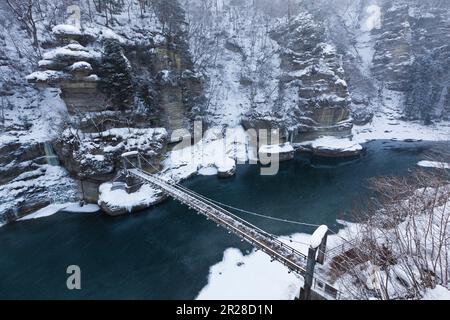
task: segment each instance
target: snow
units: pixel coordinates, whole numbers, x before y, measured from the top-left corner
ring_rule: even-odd
[[[436,124],[426,126],[418,122],[398,120],[392,121],[385,114],[380,114],[375,116],[372,122],[363,126],[353,126],[353,140],[362,143],[374,140],[389,140],[402,141],[413,140],[417,141],[421,140],[430,141],[450,141],[450,122],[442,121]]]
[[[238,10],[232,9],[236,5],[227,0],[222,3],[223,10],[219,10],[214,6],[205,7],[198,0],[185,6],[186,13],[191,25],[189,37],[191,53],[197,69],[202,73],[205,79],[205,95],[208,102],[207,107],[207,122],[217,125],[235,127],[240,125],[241,119],[251,108],[254,103],[260,111],[270,109],[276,102],[278,95],[276,90],[278,83],[278,77],[281,73],[280,67],[279,46],[267,31],[268,19],[275,20],[265,15],[259,10],[254,10],[251,2],[241,2]],[[214,41],[205,41],[205,39],[217,39]]]
[[[298,295],[304,280],[293,273],[288,273],[288,269],[283,265],[276,261],[271,262],[271,258],[261,251],[253,251],[244,255],[239,249],[233,248],[228,248],[224,253],[222,261],[210,267],[207,285],[201,290],[196,298],[198,300],[292,300]],[[298,233],[287,237],[279,237],[280,241],[286,243],[307,256],[311,235]],[[328,247],[332,248],[342,240],[339,237],[345,234],[345,230],[341,230],[337,235],[332,235],[328,237]]]
[[[100,185],[99,190],[99,204],[103,202],[111,209],[118,208],[125,208],[129,212],[131,212],[133,208],[140,206],[149,206],[160,199],[161,191],[147,184],[142,185],[138,191],[133,193],[128,194],[126,191],[121,189],[111,190],[112,184],[108,182]]]
[[[62,211],[70,213],[96,213],[100,211],[101,209],[98,205],[94,204],[86,204],[82,206],[78,203],[74,203],[76,204],[72,204],[64,208],[63,209]]]
[[[44,53],[42,58],[45,60],[55,60],[65,58],[72,58],[78,60],[98,60],[101,58],[101,54],[97,51],[89,50],[82,46],[78,44],[69,44],[68,46],[62,47],[57,48]]]
[[[325,225],[323,225],[318,228],[315,231],[311,237],[310,242],[310,244],[311,248],[316,249],[321,245],[323,239],[326,235],[328,231],[328,227]]]
[[[88,76],[83,78],[84,80],[88,81],[92,81],[96,82],[100,80],[99,76],[96,75],[96,74],[92,74]]]
[[[450,300],[450,290],[440,285],[438,285],[433,289],[428,289],[425,294],[423,298],[423,300]]]
[[[200,292],[196,298],[198,300],[261,300],[265,299],[276,300],[293,299],[299,293],[301,280],[292,273],[288,274],[287,270],[278,262],[270,262],[270,257],[260,251],[244,256],[239,249],[231,248],[225,251],[221,262],[211,267],[208,279],[208,283]]]
[[[87,70],[91,71],[92,69],[92,67],[90,63],[83,61],[78,61],[80,62],[76,62],[69,67],[70,69],[74,71],[79,70]]]
[[[365,27],[367,31],[370,31],[374,29],[380,29],[381,27],[381,9],[378,5],[372,4],[367,7],[366,12],[368,16],[365,23]]]
[[[80,35],[82,34],[80,29],[76,26],[67,24],[59,24],[61,25],[57,25],[52,28],[52,32],[56,35]]]
[[[59,212],[64,209],[67,205],[68,204],[52,204],[39,210],[31,214],[18,219],[18,221],[22,221],[36,219],[50,216],[55,214]]]
[[[190,137],[177,144],[172,151],[168,153],[167,158],[163,161],[164,166],[163,175],[177,181],[185,179],[197,173],[206,174],[213,174],[213,168],[221,167],[229,169],[233,163],[244,163],[249,160],[251,151],[248,145],[248,139],[247,134],[241,126],[233,128],[227,128],[224,136],[221,127],[213,127],[207,130],[202,139],[192,146]]]
[[[431,168],[450,169],[450,163],[440,162],[435,161],[431,161],[423,160],[424,161],[419,161],[417,165],[421,167]]]
[[[335,82],[335,84],[345,86],[343,87],[347,87],[348,86],[346,81],[342,79],[337,79]]]
[[[18,221],[23,221],[41,218],[50,216],[60,212],[75,213],[96,213],[101,210],[99,206],[94,204],[87,204],[81,207],[79,203],[71,202],[67,202],[69,203],[53,204],[49,205],[33,213],[18,219]]]
[[[126,152],[121,155],[122,158],[133,156],[136,156],[140,153],[137,151],[129,151],[131,152]]]
[[[56,80],[61,78],[64,77],[64,73],[63,73],[59,71],[49,70],[45,70],[47,71],[38,71],[34,72],[26,77],[26,80],[30,81],[43,82],[47,82],[52,80]]]
[[[31,215],[26,216],[31,218],[47,216],[55,213],[65,206],[66,202],[75,200],[76,196],[76,184],[69,176],[67,171],[60,166],[42,165],[39,168],[31,172],[25,173],[19,176],[11,182],[4,185],[0,185],[0,197],[2,200],[0,203],[0,218],[3,213],[7,212],[12,208],[17,208],[25,201],[27,201],[27,194],[39,190],[38,196],[53,202],[49,207],[40,210]]]
[[[343,152],[355,152],[362,151],[363,147],[358,143],[347,138],[339,138],[331,136],[324,136],[315,140],[303,142],[297,145],[304,146],[309,146],[316,150],[329,150]]]
[[[103,40],[109,39],[116,40],[120,43],[123,44],[127,42],[124,38],[116,33],[112,30],[107,28],[104,28],[101,30],[100,39]]]
[[[215,163],[216,169],[217,167],[218,172],[228,172],[234,170],[236,166],[236,164],[235,160],[228,157],[223,157],[225,158],[218,159]]]
[[[199,175],[208,176],[213,176],[218,174],[218,169],[214,167],[203,167],[199,169],[198,172]]]
[[[274,145],[262,145],[259,149],[259,153],[270,154],[278,154],[294,152],[294,149],[292,145],[288,142],[287,143]]]
[[[353,140],[361,144],[373,140],[415,141],[423,140],[426,141],[450,141],[450,121],[441,121],[427,126],[418,121],[408,121],[402,120],[402,108],[405,98],[403,93],[392,91],[384,88],[381,93],[381,99],[379,108],[375,111],[375,115],[371,122],[362,126],[354,126],[352,130]]]
[[[41,67],[45,67],[50,65],[53,64],[53,61],[49,60],[41,60],[38,62],[38,66]]]

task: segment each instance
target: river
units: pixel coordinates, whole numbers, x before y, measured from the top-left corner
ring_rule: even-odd
[[[101,214],[63,213],[44,218],[13,223],[0,228],[0,299],[70,299],[75,298],[98,299],[193,299],[207,283],[209,268],[222,260],[224,250],[233,246],[249,254],[251,247],[172,199],[158,206],[138,214],[116,218],[112,218]],[[353,220],[349,210],[356,204],[362,204],[370,193],[366,186],[367,178],[383,175],[406,175],[436,144],[423,142],[411,143],[402,143],[387,141],[375,141],[367,144],[367,152],[361,159],[345,164],[321,165],[313,164],[307,157],[298,156],[293,160],[282,164],[277,176],[260,176],[258,165],[242,165],[238,167],[236,176],[229,179],[219,179],[213,176],[197,176],[186,181],[184,185],[206,196],[237,207],[285,219],[298,220],[315,224],[326,224],[335,230],[341,228],[335,219]],[[301,232],[310,233],[315,229],[268,220],[243,214],[242,217],[276,235],[288,235]],[[69,291],[66,286],[66,267],[75,264],[81,267],[82,289]]]

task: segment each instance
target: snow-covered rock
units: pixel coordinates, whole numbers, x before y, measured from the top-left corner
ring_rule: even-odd
[[[72,36],[76,35],[77,36],[82,35],[80,28],[74,25],[62,24],[61,24],[54,26],[52,29],[53,34],[57,35]]]
[[[323,157],[330,157],[334,158],[347,157],[351,157],[358,156],[364,150],[363,146],[358,143],[347,138],[338,138],[330,136],[324,136],[312,141],[303,142],[297,145],[310,149],[313,153],[315,155]]]
[[[82,70],[85,71],[92,71],[92,67],[90,63],[83,61],[78,61],[80,62],[76,62],[69,67],[71,69],[69,70],[76,71]]]
[[[69,177],[68,172],[62,168],[57,166],[41,165],[37,169],[23,173],[9,183],[4,185],[0,185],[0,196],[2,200],[0,203],[0,222],[6,222],[13,221],[24,216],[43,208],[53,203],[53,209],[44,210],[38,215],[50,215],[56,207],[59,210],[64,208],[57,203],[63,204],[69,201],[73,201],[77,199],[76,185],[73,179]]]
[[[292,145],[288,142],[285,142],[287,143],[272,145],[262,145],[259,149],[259,155],[270,156],[276,155],[277,156],[279,161],[284,161],[291,160],[294,156],[294,149]]]
[[[59,47],[46,52],[43,55],[43,59],[49,61],[47,60],[68,61],[72,61],[77,62],[75,61],[91,60],[98,61],[101,57],[101,53],[94,50],[88,49],[81,45],[76,43],[72,43],[63,47]]]
[[[58,81],[65,78],[66,76],[63,72],[50,70],[45,70],[47,71],[38,71],[34,72],[26,77],[26,78],[29,82],[42,83],[50,83],[56,81]]]
[[[218,177],[224,178],[229,177],[234,175],[236,171],[236,161],[228,157],[224,157],[226,158],[216,160],[214,165],[217,169],[217,173]]]
[[[147,184],[143,184],[136,192],[129,193],[125,190],[112,188],[113,184],[108,182],[99,186],[99,198],[98,203],[103,210],[108,214],[112,216],[115,216],[137,212],[145,209],[164,201],[166,197],[161,190],[155,188]]]

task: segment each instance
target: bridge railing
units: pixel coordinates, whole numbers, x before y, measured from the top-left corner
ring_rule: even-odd
[[[251,229],[257,230],[261,235],[268,239],[273,243],[281,247],[286,249],[292,253],[299,257],[306,262],[307,256],[299,251],[295,249],[283,242],[278,239],[273,235],[248,222],[240,217],[221,207],[207,198],[190,190],[172,182],[167,181],[158,177],[151,176],[152,178],[157,179],[163,183],[167,183],[183,192],[185,192],[196,198],[198,198],[202,201],[206,202],[210,206],[215,208],[227,216],[231,216],[235,220]],[[145,174],[148,174],[141,170],[139,170]]]
[[[305,267],[307,260],[307,256],[278,239],[273,235],[261,229],[218,205],[207,198],[170,180],[155,176],[149,174],[129,161],[135,169],[127,171],[139,178],[155,184],[167,192],[171,191],[172,195],[190,207],[194,204],[188,202],[193,200],[200,203],[196,205],[197,209],[210,219],[219,224],[222,224],[225,228],[234,233],[248,242],[258,247],[263,251],[270,255],[273,259],[277,260],[288,267],[292,271],[296,272],[303,276],[307,273]],[[335,299],[339,299],[341,295],[340,291],[329,284],[318,276],[314,276],[314,288],[321,291],[327,296]],[[334,248],[326,252],[329,256],[338,250]],[[215,211],[215,215],[211,214],[211,209]],[[281,248],[282,254],[276,250]]]

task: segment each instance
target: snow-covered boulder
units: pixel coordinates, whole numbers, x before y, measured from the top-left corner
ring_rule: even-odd
[[[337,158],[342,158],[359,156],[364,150],[363,146],[356,142],[352,141],[348,138],[339,138],[331,136],[324,136],[312,141],[303,142],[299,144],[301,147],[305,147],[310,150],[311,150],[314,155],[322,157]]]
[[[82,35],[80,28],[74,25],[62,24],[61,24],[54,26],[52,29],[53,34],[58,36],[62,35],[67,36],[78,36]]]
[[[104,28],[100,31],[99,38],[101,41],[110,40],[115,40],[122,44],[126,44],[127,41],[121,36],[116,33],[112,30],[107,28]]]
[[[127,191],[121,188],[114,188],[113,184],[109,182],[99,186],[99,199],[98,203],[103,210],[109,215],[113,216],[117,216],[132,213],[143,210],[162,202],[167,198],[162,191],[147,184],[142,185],[136,192],[131,193],[127,193]]]
[[[85,61],[80,61],[72,64],[69,68],[70,72],[76,77],[78,78],[82,78],[87,76],[91,74],[93,70],[91,64]]]
[[[35,165],[35,170],[21,173],[15,179],[4,185],[0,185],[0,224],[13,221],[47,206],[51,203],[63,203],[77,200],[77,188],[74,180],[69,176],[67,171],[61,167],[46,165]]]
[[[161,128],[136,129],[132,128],[115,128],[103,132],[87,134],[79,133],[77,135],[74,131],[69,129],[65,130],[55,144],[55,150],[61,160],[63,165],[68,169],[71,174],[81,180],[88,180],[93,184],[85,198],[91,200],[97,200],[97,188],[100,184],[111,180],[122,167],[122,154],[128,151],[140,151],[154,167],[158,167],[165,149],[167,142],[167,133],[165,129]],[[146,162],[143,162],[144,169],[153,170],[155,169]]]
[[[73,40],[79,41],[85,44],[94,41],[97,37],[96,30],[87,29],[81,30],[79,26],[67,24],[60,24],[52,27],[52,32],[56,39],[61,42],[65,42]]]
[[[80,61],[71,65],[70,68],[72,71],[76,71],[83,70],[92,71],[92,67],[90,63],[84,61]]]
[[[67,78],[67,75],[63,72],[51,70],[47,70],[45,71],[38,71],[34,72],[26,77],[26,80],[31,83],[43,84],[47,84],[50,85],[55,82],[60,81]]]
[[[218,177],[223,178],[230,177],[234,175],[235,175],[236,169],[236,161],[228,157],[224,157],[226,158],[216,160],[215,165],[217,169],[217,173]]]
[[[290,160],[294,158],[294,149],[292,145],[288,142],[285,142],[287,143],[272,145],[262,145],[259,149],[259,155],[261,156],[272,157],[277,154],[279,161],[285,161]]]
[[[43,60],[46,62],[41,62],[46,68],[50,65],[53,67],[61,66],[64,67],[79,61],[96,62],[100,61],[101,57],[101,53],[92,49],[88,49],[77,42],[73,42],[65,46],[56,48],[48,51],[43,54]]]

